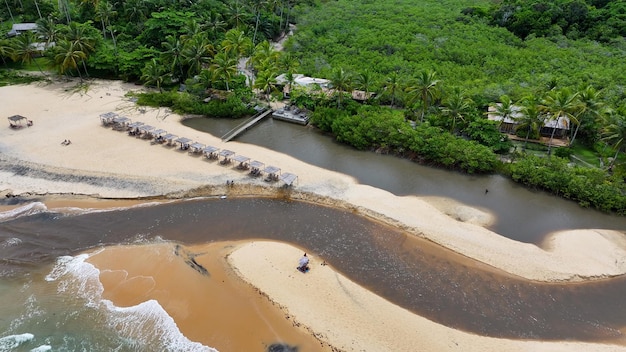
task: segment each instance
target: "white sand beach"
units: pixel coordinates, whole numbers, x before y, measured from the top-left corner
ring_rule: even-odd
[[[0,196],[71,194],[89,195],[99,198],[147,198],[220,195],[286,195],[290,197],[348,209],[400,228],[446,247],[461,254],[523,278],[541,281],[575,281],[626,274],[626,241],[623,232],[591,229],[554,233],[547,242],[547,249],[507,239],[481,226],[490,220],[490,214],[451,202],[434,202],[416,197],[400,197],[379,189],[359,184],[351,177],[304,163],[291,157],[264,148],[232,141],[224,144],[220,139],[186,127],[180,123],[182,117],[172,113],[167,109],[139,109],[125,94],[143,87],[116,81],[93,80],[85,91],[76,89],[76,82],[0,87],[0,116],[22,115],[33,121],[33,127],[11,129],[7,120],[0,130],[0,163],[6,167],[0,169]],[[292,269],[301,249],[268,242],[257,242],[241,246],[231,256],[231,262],[244,279],[256,286],[324,340],[341,350],[364,350],[363,342],[377,351],[442,350],[484,351],[521,350],[558,351],[587,349],[600,351],[619,350],[616,346],[595,344],[522,342],[480,337],[450,329],[417,316],[390,303],[357,286],[328,267],[316,267],[305,280],[294,280]],[[173,148],[157,145],[102,126],[98,115],[113,112],[204,144],[230,150],[298,175],[295,186],[287,191],[237,170]],[[315,317],[336,312],[340,306],[342,319]],[[234,180],[237,187],[226,187],[226,180]],[[340,287],[348,287],[352,302]],[[60,143],[67,139],[73,143],[66,146]],[[244,258],[256,257],[254,264]],[[308,294],[298,295],[302,288]],[[268,285],[282,281],[283,285]]]

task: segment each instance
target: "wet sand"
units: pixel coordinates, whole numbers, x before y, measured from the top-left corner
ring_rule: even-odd
[[[491,217],[478,210],[438,201],[432,204],[417,197],[400,197],[375,188],[357,184],[353,178],[306,164],[288,156],[255,146],[235,142],[223,143],[217,138],[182,126],[180,117],[165,109],[139,109],[125,96],[128,91],[143,89],[129,84],[95,80],[85,90],[77,88],[75,83],[36,84],[27,86],[0,87],[0,105],[5,116],[20,114],[34,120],[34,126],[21,129],[0,128],[0,196],[39,197],[54,194],[82,195],[97,198],[180,198],[198,196],[244,196],[267,195],[304,200],[347,209],[399,228],[491,266],[530,280],[549,281],[577,281],[609,277],[626,273],[626,247],[622,232],[595,229],[559,232],[546,241],[546,249],[509,240],[480,226]],[[299,175],[295,188],[288,189],[253,178],[231,166],[223,166],[198,156],[190,156],[174,147],[158,145],[101,126],[98,116],[109,110],[199,142],[230,150]],[[235,255],[248,252],[269,267],[267,271],[249,270],[255,265],[239,260],[231,261],[243,278],[259,288],[305,325],[317,332],[319,324],[306,318],[328,303],[328,296],[310,295],[305,306],[295,292],[288,293],[293,299],[277,298],[282,294],[267,287],[268,282],[283,282],[290,277],[273,260],[287,260],[283,253],[293,262],[293,253],[287,248],[279,256],[268,258],[265,248],[254,252],[256,246],[236,250]],[[420,320],[419,332],[391,333],[392,339],[372,333],[372,343],[384,350],[403,350],[407,346],[422,346],[423,350],[457,350],[452,334],[469,335],[445,328],[407,312],[396,311],[396,315],[379,317],[381,323],[392,325],[394,321]],[[359,330],[369,327],[371,318],[352,311],[341,311],[341,316],[351,323],[339,335],[328,333],[316,336],[332,345],[351,350],[359,350],[357,341],[369,336]],[[519,342],[470,336],[461,350],[516,350]],[[521,348],[557,350],[615,350],[616,346],[534,342]],[[338,282],[345,283],[339,274],[326,267],[331,275],[316,283],[311,292],[330,290],[329,296],[335,296]],[[366,307],[375,306],[377,311],[394,311],[393,305],[381,299],[373,299]],[[373,296],[366,289],[352,286],[351,291],[368,297]],[[115,282],[115,274],[102,278],[110,285]],[[235,180],[236,187],[225,187],[226,180]],[[64,146],[59,143],[69,137],[72,145]],[[121,290],[120,303],[129,298]],[[172,305],[173,315],[183,312]],[[415,335],[424,340],[422,344],[416,344]],[[336,314],[338,308],[331,305],[329,309]],[[298,310],[315,304],[315,309]],[[189,335],[198,334],[190,326]],[[326,318],[322,324],[333,325]],[[37,96],[37,105],[31,102]]]
[[[285,344],[298,347],[303,351],[331,351],[330,346],[315,339],[304,327],[294,326],[292,319],[285,319],[285,314],[254,288],[237,277],[224,258],[233,248],[232,244],[216,243],[186,247],[168,243],[159,244],[109,247],[90,257],[88,261],[100,269],[100,280],[104,287],[103,298],[110,300],[118,307],[129,307],[152,299],[157,300],[175,321],[183,334],[191,340],[216,348],[221,351],[263,351],[273,344]]]

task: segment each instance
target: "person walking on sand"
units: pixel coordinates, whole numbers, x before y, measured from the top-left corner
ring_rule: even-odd
[[[309,259],[306,253],[304,253],[303,258],[302,256],[299,260],[299,265],[297,268],[298,270],[302,272],[306,272],[308,269]]]

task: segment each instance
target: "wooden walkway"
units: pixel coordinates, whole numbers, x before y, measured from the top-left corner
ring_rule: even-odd
[[[221,138],[223,142],[227,142],[231,140],[251,127],[262,119],[271,114],[273,111],[272,109],[268,109],[261,112],[247,120],[233,129],[228,132],[223,136]]]

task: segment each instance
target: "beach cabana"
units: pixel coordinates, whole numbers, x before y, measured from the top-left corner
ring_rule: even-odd
[[[168,132],[162,129],[158,129],[156,130],[155,130],[150,133],[154,139],[150,144],[163,143],[167,140],[164,139],[164,135],[168,134],[166,133]]]
[[[175,140],[176,143],[180,143],[180,149],[183,150],[187,150],[189,147],[189,143],[193,141],[192,140],[188,138],[185,137],[181,137]]]
[[[142,122],[132,122],[127,125],[127,127],[129,130],[128,134],[132,136],[134,136],[140,134],[139,126],[140,127],[144,125],[144,123]]]
[[[216,159],[218,158],[218,154],[219,148],[218,148],[211,146],[206,146],[203,150],[204,155],[209,159]]]
[[[239,163],[239,165],[237,165],[237,168],[241,170],[246,170],[249,168],[249,164],[250,158],[242,155],[237,155],[233,157],[233,160]]]
[[[19,115],[15,115],[8,117],[8,119],[10,123],[10,127],[13,128],[19,128],[23,127],[23,123],[28,121],[26,117]]]
[[[265,168],[264,167],[264,163],[255,160],[251,162],[250,163],[250,169],[251,167],[250,173],[251,175],[256,177],[261,175],[261,169]]]
[[[138,128],[139,135],[140,134],[144,139],[152,138],[152,131],[155,130],[155,127],[148,125],[143,125]]]
[[[167,145],[171,145],[178,136],[170,133],[168,133],[162,137],[166,142],[167,140]]]
[[[104,113],[99,116],[102,124],[105,126],[108,126],[112,124],[114,119],[115,118],[119,116],[116,113],[112,112],[106,112],[108,113]]]
[[[114,127],[112,127],[116,130],[124,130],[128,128],[128,125],[132,122],[129,118],[121,116],[117,116],[112,119],[113,124],[114,122]]]
[[[276,181],[279,179],[280,171],[281,169],[277,167],[273,166],[268,166],[262,171],[267,174],[267,176],[265,180],[266,181],[270,182],[271,181]]]
[[[222,164],[229,164],[231,161],[232,156],[235,155],[235,152],[230,150],[222,150],[219,154],[223,159],[219,162]]]
[[[205,146],[204,144],[197,142],[196,142],[188,146],[191,148],[189,152],[190,154],[201,153],[203,150]]]
[[[283,182],[285,186],[292,186],[293,184],[297,179],[297,175],[290,173],[285,173],[280,176],[280,180]]]

